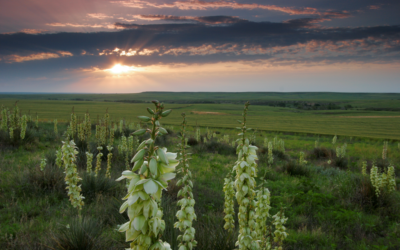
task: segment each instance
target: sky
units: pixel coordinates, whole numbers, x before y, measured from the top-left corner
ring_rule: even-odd
[[[217,92],[266,91],[299,92],[321,91],[338,92],[400,92],[400,1],[396,0],[337,0],[333,1],[311,0],[224,0],[196,1],[174,0],[23,0],[0,0],[0,92],[133,93],[148,91],[198,91]]]

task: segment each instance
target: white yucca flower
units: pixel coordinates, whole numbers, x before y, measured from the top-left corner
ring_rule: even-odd
[[[180,155],[181,155],[180,163],[182,167],[179,171],[183,174],[183,177],[177,182],[177,186],[182,186],[178,193],[178,197],[182,198],[176,203],[180,206],[180,210],[175,214],[178,220],[174,225],[174,227],[179,229],[181,233],[176,239],[180,242],[178,247],[182,250],[187,250],[192,249],[197,246],[197,241],[195,241],[195,230],[192,225],[192,221],[197,219],[196,212],[195,214],[194,207],[195,201],[192,194],[193,183],[191,179],[192,174],[189,168],[189,158],[187,157],[185,139],[186,120],[184,112],[182,115],[183,116],[181,136],[181,142],[179,146],[181,147]]]
[[[65,181],[67,185],[68,194],[72,205],[80,210],[84,204],[83,199],[85,198],[81,194],[81,186],[78,184],[81,179],[78,174],[76,163],[76,156],[78,153],[76,146],[73,140],[69,142],[63,142],[62,151],[62,158],[66,176],[65,177]]]
[[[47,163],[47,159],[46,158],[42,158],[41,161],[40,166],[40,170],[43,171],[44,171],[45,168]]]
[[[175,168],[180,162],[176,160],[177,154],[168,152],[166,148],[160,148],[154,144],[157,136],[166,133],[166,130],[160,126],[159,119],[168,115],[172,110],[163,111],[164,106],[157,101],[153,101],[156,107],[155,112],[148,107],[148,112],[152,114],[152,118],[145,116],[139,116],[138,118],[145,122],[151,122],[151,129],[141,129],[134,132],[133,135],[144,135],[147,131],[150,135],[150,138],[142,142],[137,148],[137,152],[133,157],[131,161],[134,165],[133,169],[122,172],[122,176],[116,180],[128,179],[129,183],[127,194],[123,199],[126,200],[122,205],[120,209],[120,214],[127,210],[129,221],[120,226],[119,231],[126,233],[126,241],[130,243],[130,250],[150,249],[153,250],[166,250],[170,249],[169,244],[162,241],[161,236],[165,228],[165,223],[163,219],[163,213],[159,206],[161,202],[162,190],[168,186],[167,182],[175,177]]]

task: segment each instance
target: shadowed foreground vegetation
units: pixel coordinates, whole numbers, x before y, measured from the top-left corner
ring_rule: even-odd
[[[388,159],[382,160],[383,139],[356,138],[339,136],[336,145],[332,145],[332,136],[317,136],[301,134],[252,131],[253,143],[259,147],[258,181],[265,179],[271,194],[271,215],[284,206],[289,236],[284,242],[284,249],[400,249],[400,195],[397,190],[391,193],[384,193],[377,197],[369,179],[361,174],[361,161],[367,160],[367,172],[371,168],[373,160],[382,171],[391,164],[395,165],[396,183],[400,183],[400,150],[396,141],[388,142]],[[82,182],[82,194],[86,197],[81,219],[70,203],[65,188],[63,170],[55,166],[55,151],[61,144],[61,135],[66,129],[66,123],[59,123],[59,135],[54,135],[52,123],[40,122],[38,128],[28,123],[26,141],[9,140],[6,133],[0,131],[0,249],[123,249],[128,246],[124,241],[124,234],[117,232],[118,225],[127,221],[126,213],[118,213],[122,198],[126,193],[125,183],[113,181],[126,169],[124,156],[115,146],[113,150],[111,180],[105,177],[106,161],[102,163],[102,170],[97,178],[86,172],[86,159],[81,152],[77,163]],[[195,208],[198,219],[194,224],[199,249],[221,250],[234,248],[237,232],[229,235],[223,228],[223,179],[231,170],[236,160],[235,149],[231,142],[237,138],[236,131],[224,128],[210,128],[200,127],[200,138],[196,139],[196,127],[188,127],[190,151],[194,153],[189,165],[193,173]],[[166,225],[163,239],[176,249],[178,231],[174,227],[178,188],[173,180],[164,194],[162,203]],[[167,146],[169,151],[176,152],[179,132],[177,126],[169,125],[169,135],[161,137],[157,144]],[[276,137],[284,140],[286,150],[273,150],[274,162],[270,168],[267,164],[268,149],[264,143],[265,136],[270,140]],[[335,152],[336,146],[348,144],[346,156],[342,159],[337,158]],[[238,111],[234,110],[235,105],[223,112],[233,113],[223,119],[228,122]],[[299,151],[305,152],[306,164],[298,164]],[[126,128],[122,133],[116,133],[116,144],[120,143],[120,136],[134,131]],[[76,113],[89,109],[82,102],[82,107],[75,104]],[[42,158],[47,158],[47,164],[43,172],[39,167]],[[88,144],[78,143],[79,151],[85,152]],[[249,118],[247,123],[253,128],[256,120]],[[258,107],[252,106],[249,113],[258,111]],[[136,112],[144,113],[141,105],[139,111],[127,110],[131,113]],[[96,145],[89,145],[94,154]],[[52,115],[55,110],[40,116]],[[164,122],[171,123],[173,116]],[[212,140],[207,134],[214,134]],[[223,141],[229,135],[229,142]]]

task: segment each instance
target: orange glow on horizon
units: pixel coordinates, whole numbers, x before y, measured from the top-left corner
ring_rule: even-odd
[[[133,66],[128,66],[119,64],[115,64],[112,68],[104,70],[107,71],[108,71],[114,74],[124,74],[129,73],[134,71],[138,71],[136,70],[138,69]]]

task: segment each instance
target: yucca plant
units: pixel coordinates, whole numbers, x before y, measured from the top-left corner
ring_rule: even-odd
[[[67,185],[68,194],[72,205],[80,210],[84,204],[83,199],[85,198],[81,194],[81,188],[77,183],[82,179],[78,175],[76,163],[76,156],[78,153],[76,146],[73,140],[69,142],[63,142],[62,150],[62,155],[63,165],[65,169],[65,181]]]
[[[235,216],[234,205],[235,192],[234,187],[234,182],[232,179],[231,173],[228,173],[227,177],[223,180],[225,180],[223,188],[223,190],[225,194],[224,199],[225,197],[224,206],[224,211],[225,215],[224,218],[225,222],[224,227],[229,233],[232,233],[235,228],[235,224],[234,217]]]
[[[386,172],[379,173],[378,171],[378,167],[377,167],[374,162],[370,172],[370,177],[371,183],[375,190],[376,196],[379,197],[383,191],[384,192],[389,193],[395,190],[396,186],[394,166],[389,166],[386,171]]]
[[[238,158],[233,169],[236,173],[235,181],[236,193],[236,198],[239,205],[238,222],[239,220],[239,233],[238,240],[236,243],[240,250],[255,249],[259,249],[259,242],[257,241],[256,222],[256,216],[255,212],[252,208],[256,207],[255,200],[255,187],[256,183],[255,179],[257,172],[257,165],[255,161],[258,159],[256,152],[257,148],[258,147],[250,145],[249,139],[246,136],[246,131],[250,130],[246,126],[246,118],[249,106],[249,102],[246,102],[243,113],[243,122],[241,122],[242,127],[238,127],[242,131],[238,135],[242,137],[237,140],[238,144],[237,150]]]
[[[142,142],[137,148],[137,152],[131,161],[134,165],[132,171],[128,170],[124,171],[118,181],[125,179],[129,180],[128,194],[124,197],[125,201],[120,208],[121,213],[128,209],[129,221],[119,227],[119,231],[126,233],[126,241],[130,243],[130,249],[140,250],[144,249],[159,250],[165,250],[170,249],[170,245],[160,239],[165,227],[165,223],[163,219],[163,213],[160,207],[162,192],[168,185],[167,181],[175,178],[175,168],[180,162],[176,160],[177,154],[168,152],[166,148],[161,148],[155,145],[156,137],[167,133],[166,129],[160,126],[160,119],[169,115],[171,110],[164,111],[164,105],[154,100],[155,110],[148,108],[146,109],[152,117],[142,116],[137,117],[142,121],[151,123],[151,127],[147,129],[141,129],[134,132],[133,135],[142,135],[146,133],[150,133],[150,138]]]
[[[113,155],[111,151],[112,151],[113,147],[111,146],[107,146],[108,153],[107,156],[107,162],[106,177],[111,178],[111,163],[112,157]]]
[[[184,113],[182,113],[183,121],[182,120],[181,142],[179,145],[181,149],[180,154],[181,158],[180,161],[182,168],[178,171],[183,174],[183,177],[177,182],[177,186],[182,186],[178,193],[178,197],[181,197],[177,204],[180,206],[180,210],[177,212],[176,216],[179,220],[174,225],[175,228],[179,228],[181,233],[178,237],[179,245],[179,250],[190,250],[197,246],[197,242],[195,239],[195,230],[192,225],[192,221],[197,219],[196,212],[195,214],[194,207],[195,201],[192,194],[193,183],[191,179],[192,175],[191,171],[189,169],[189,160],[188,155],[186,152],[186,148],[188,147],[185,142],[186,140],[186,136],[185,132],[186,128],[186,118]]]
[[[58,123],[57,119],[54,119],[53,123],[54,121],[54,132],[57,137],[58,133]]]

